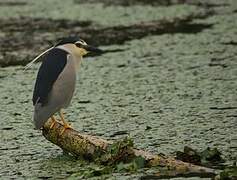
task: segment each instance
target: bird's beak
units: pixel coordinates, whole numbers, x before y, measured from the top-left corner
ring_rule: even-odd
[[[87,53],[94,53],[98,54],[103,53],[103,50],[99,49],[99,48],[88,45],[83,45],[83,47],[81,47],[87,51]]]

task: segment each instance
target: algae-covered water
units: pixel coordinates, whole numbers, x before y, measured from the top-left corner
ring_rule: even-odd
[[[193,20],[193,23],[209,24],[211,26],[197,33],[178,33],[155,35],[148,35],[140,39],[131,40],[119,45],[113,44],[106,46],[100,46],[100,48],[109,50],[120,49],[121,51],[105,54],[101,56],[85,58],[78,76],[77,89],[71,105],[66,111],[66,117],[77,130],[112,140],[121,138],[128,135],[135,140],[135,146],[157,153],[163,153],[169,155],[187,145],[197,149],[204,149],[209,146],[218,148],[229,165],[237,160],[237,38],[237,3],[233,1],[226,1],[226,5],[216,5],[211,8],[216,12],[204,19]],[[35,64],[32,68],[24,72],[22,66],[0,67],[0,179],[40,179],[51,178],[55,179],[64,178],[79,179],[82,173],[96,166],[62,154],[62,150],[49,142],[42,136],[40,131],[33,130],[32,117],[33,109],[31,99],[34,82],[39,64]],[[66,18],[92,21],[94,26],[104,27],[118,25],[127,25],[147,21],[156,20],[162,17],[173,18],[203,11],[202,7],[191,5],[156,6],[140,5],[126,7],[120,6],[105,6],[101,3],[81,4],[75,1],[66,1],[62,5],[56,1],[45,0],[41,5],[29,0],[26,4],[12,7],[0,4],[0,18],[13,18],[19,16],[25,16],[45,18]],[[117,174],[94,178],[102,179],[137,179],[139,175],[123,174]],[[1,36],[5,37],[8,32],[3,32]],[[13,13],[8,12],[11,7]],[[32,56],[36,55],[40,52],[35,52]],[[31,47],[27,47],[31,52]],[[2,58],[5,54],[0,54]]]

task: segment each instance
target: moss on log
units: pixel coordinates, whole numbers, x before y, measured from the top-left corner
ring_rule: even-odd
[[[62,135],[61,133],[63,129],[63,125],[57,121],[51,129],[50,127],[52,121],[48,120],[45,124],[43,128],[43,135],[45,138],[65,151],[73,155],[78,157],[82,157],[88,160],[95,160],[99,158],[103,155],[108,151],[108,147],[113,144],[113,142],[102,139],[98,137],[82,134],[77,131],[73,129],[67,129]],[[156,155],[146,151],[138,149],[132,147],[125,150],[127,151],[122,153],[122,155],[126,155],[126,158],[132,157],[136,157],[140,156],[144,158],[146,162],[146,167],[167,167],[168,169],[173,171],[175,175],[178,174],[202,174],[202,176],[206,174],[207,176],[212,177],[216,175],[216,173],[214,169],[204,167],[195,165],[178,160],[171,157],[167,157]],[[163,173],[157,172],[156,177]],[[124,160],[120,153],[120,158]]]

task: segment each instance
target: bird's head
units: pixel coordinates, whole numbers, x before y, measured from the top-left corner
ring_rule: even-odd
[[[77,56],[83,56],[87,54],[92,52],[93,53],[102,53],[103,51],[93,46],[89,45],[83,40],[79,38],[75,37],[70,37],[62,39],[59,43],[55,45],[55,47],[59,47],[60,46],[64,48],[64,49],[69,51]]]
[[[75,37],[69,37],[67,38],[60,39],[62,40],[54,46],[46,50],[35,58],[29,63],[25,66],[24,70],[26,70],[30,67],[31,67],[33,63],[37,61],[38,59],[51,50],[56,47],[57,48],[61,48],[69,52],[78,57],[81,57],[91,52],[100,54],[105,52],[95,47],[89,45],[83,40],[79,38]]]

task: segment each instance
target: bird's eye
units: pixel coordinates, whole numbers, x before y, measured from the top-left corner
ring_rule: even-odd
[[[78,47],[82,47],[82,44],[78,42],[74,44]]]
[[[76,42],[75,41],[75,45],[78,47],[84,47],[82,46],[86,45],[88,44],[84,41],[82,40],[80,40]]]

